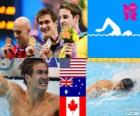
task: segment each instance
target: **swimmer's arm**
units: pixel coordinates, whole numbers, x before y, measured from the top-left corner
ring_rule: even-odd
[[[9,98],[11,95],[13,98],[13,93],[15,98],[15,95],[25,95],[25,92],[22,87],[21,87],[17,84],[13,82],[11,82],[6,79],[1,75],[0,76],[0,96],[7,96],[8,94]]]
[[[10,86],[9,88],[9,83],[1,74],[0,77],[0,97],[2,95],[6,95],[6,94],[10,89],[9,90]]]
[[[96,83],[92,85],[88,88],[87,87],[86,93],[89,94],[90,94],[94,91],[96,91],[97,85]]]

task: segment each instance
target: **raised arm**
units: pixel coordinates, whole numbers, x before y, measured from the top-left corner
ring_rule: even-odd
[[[16,92],[16,95],[20,95],[23,94],[21,95],[25,94],[25,92],[22,87],[17,84],[13,82],[11,82],[6,79],[1,75],[0,76],[0,96],[3,96],[8,95],[6,94],[10,92],[9,96],[10,94],[11,96],[13,92],[15,94]]]
[[[86,91],[87,95],[93,93],[91,92],[96,91],[97,85],[95,82],[94,84],[93,84],[89,87],[88,87]]]
[[[0,97],[2,95],[6,95],[6,94],[10,89],[9,90],[10,87],[8,82],[7,79],[5,79],[1,74],[0,76]]]
[[[94,31],[98,32],[102,32],[106,30],[109,25],[112,29],[112,32],[108,35],[121,35],[121,29],[120,28],[111,18],[107,17],[102,27],[103,28],[99,28]]]

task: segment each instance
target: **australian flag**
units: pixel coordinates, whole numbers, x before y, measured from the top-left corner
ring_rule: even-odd
[[[85,91],[86,85],[86,77],[85,79],[86,71],[86,59],[60,59],[60,97],[60,116],[86,116],[86,89]]]
[[[85,96],[86,95],[85,91],[85,87],[86,83],[85,82],[86,78],[77,77],[73,78],[75,77],[61,77],[60,82],[60,95],[63,96]]]

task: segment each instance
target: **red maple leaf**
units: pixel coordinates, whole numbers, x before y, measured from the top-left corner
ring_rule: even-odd
[[[76,110],[78,105],[77,105],[73,99],[72,99],[70,104],[68,104],[68,109],[69,107],[70,111],[75,111]]]

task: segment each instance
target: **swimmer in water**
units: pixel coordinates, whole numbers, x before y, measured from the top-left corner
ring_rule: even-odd
[[[99,32],[104,32],[107,28],[109,25],[112,29],[112,32],[107,35],[114,36],[122,36],[120,35],[127,36],[132,36],[133,34],[131,30],[128,30],[122,33],[121,30],[121,29],[111,18],[107,17],[102,27],[103,28],[99,28],[94,31],[101,33]]]
[[[45,60],[40,58],[28,58],[24,60],[20,66],[21,71],[21,75],[23,76],[24,81],[27,86],[27,91],[24,91],[18,84],[11,82],[10,82],[2,76],[0,76],[0,95],[6,96],[7,99],[9,103],[10,111],[11,115],[10,116],[51,116],[59,116],[59,98],[57,95],[47,92],[46,91],[48,87],[48,83],[49,79],[48,74],[48,65],[47,65]]]
[[[95,93],[99,94],[97,93],[101,93],[99,95],[104,92],[110,91],[113,90],[118,90],[127,91],[131,91],[131,90],[134,86],[134,81],[133,83],[132,79],[128,78],[125,78],[120,81],[116,83],[113,82],[109,80],[100,80],[95,83],[88,88],[87,91],[87,95],[90,95],[95,92]]]

